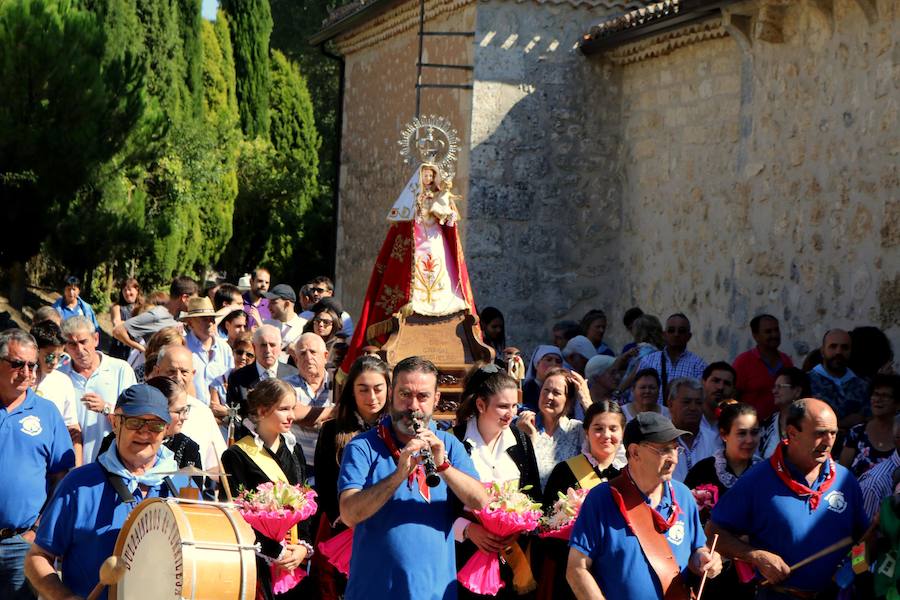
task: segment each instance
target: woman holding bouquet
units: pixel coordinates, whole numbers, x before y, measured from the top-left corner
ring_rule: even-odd
[[[343,450],[353,437],[376,426],[387,410],[387,394],[390,387],[390,373],[387,363],[375,356],[363,355],[353,363],[338,400],[337,417],[323,424],[319,435],[315,453],[315,480],[321,514],[316,540],[317,545],[333,537],[348,528],[339,520],[338,479]],[[342,575],[319,553],[315,562],[321,598],[338,598],[346,585],[346,577]]]
[[[727,404],[723,401],[718,422],[719,432],[725,447],[716,451],[714,455],[700,461],[690,469],[684,483],[692,491],[700,509],[700,521],[705,524],[709,517],[713,506],[737,481],[748,469],[761,460],[756,452],[759,445],[760,431],[756,410],[748,404],[733,401]],[[704,596],[708,593],[710,598],[728,597],[733,600],[748,600],[754,597],[753,586],[740,584],[733,561],[726,566],[720,577],[708,581]]]
[[[544,515],[550,515],[560,493],[565,496],[570,488],[577,490],[587,490],[618,475],[626,463],[622,442],[622,437],[625,425],[625,416],[617,403],[610,401],[601,401],[591,405],[586,411],[583,426],[586,436],[580,454],[557,464],[550,475],[543,495]],[[567,540],[548,537],[540,540],[541,553],[533,553],[534,565],[541,565],[537,599],[574,599],[573,594],[565,578],[568,544]]]
[[[530,486],[525,492],[535,502],[541,501],[539,475],[533,446],[529,438],[511,425],[517,411],[517,382],[495,364],[488,364],[474,370],[467,377],[453,433],[463,444],[473,463],[481,481],[486,483],[516,481],[520,489]],[[517,535],[502,538],[491,533],[474,518],[459,517],[454,524],[454,535],[457,542],[457,567],[461,568],[479,549],[491,555],[499,553],[515,542]],[[501,567],[501,575],[505,584],[496,597],[513,598],[519,597],[512,584],[513,576],[508,564]],[[460,584],[458,593],[460,599],[486,597],[469,591]]]
[[[301,447],[290,432],[296,395],[293,387],[281,380],[267,379],[259,383],[248,395],[248,418],[243,423],[250,433],[225,451],[222,456],[222,464],[228,476],[228,483],[235,494],[240,489],[255,490],[260,484],[282,482],[292,485],[303,484],[307,478],[305,458]],[[312,556],[312,547],[309,521],[301,521],[291,533],[291,539],[297,542],[282,544],[283,540],[270,539],[257,532],[257,541],[262,545],[262,553],[269,557],[279,569],[292,572]],[[269,600],[274,598],[273,584],[270,569],[266,561],[257,557],[257,596]],[[305,580],[285,594],[278,594],[280,599],[300,598],[309,593],[304,594]]]

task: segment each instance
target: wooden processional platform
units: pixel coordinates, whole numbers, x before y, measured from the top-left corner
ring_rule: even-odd
[[[442,396],[432,418],[436,420],[453,420],[463,389],[463,380],[467,372],[477,363],[491,363],[494,359],[494,351],[481,340],[474,329],[478,322],[477,317],[465,310],[446,316],[438,317],[413,314],[406,316],[395,312],[391,319],[374,324],[366,330],[367,343],[380,348],[379,355],[392,367],[400,361],[410,356],[421,356],[432,361],[439,369],[438,388]],[[388,336],[385,343],[381,344],[376,339],[383,339]]]

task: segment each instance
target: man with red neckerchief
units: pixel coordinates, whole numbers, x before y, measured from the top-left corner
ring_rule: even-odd
[[[667,600],[687,600],[692,597],[688,584],[689,572],[716,577],[722,569],[720,556],[706,548],[706,538],[699,520],[698,508],[688,488],[672,478],[681,448],[676,443],[677,439],[688,432],[675,428],[669,419],[655,412],[643,412],[627,424],[623,436],[629,463],[621,475],[592,489],[585,500],[572,532],[566,578],[578,600],[644,600],[650,598],[663,598]]]
[[[830,454],[838,428],[837,418],[829,405],[821,400],[808,398],[795,401],[790,407],[786,421],[787,440],[780,444],[770,460],[761,462],[746,472],[713,509],[708,532],[720,534],[718,548],[724,556],[740,559],[749,563],[770,583],[758,587],[757,600],[777,600],[797,598],[831,599],[838,591],[831,579],[850,547],[836,550],[794,571],[789,567],[849,536],[858,541],[869,525],[859,486],[851,473],[832,459]],[[738,536],[749,536],[746,543]]]

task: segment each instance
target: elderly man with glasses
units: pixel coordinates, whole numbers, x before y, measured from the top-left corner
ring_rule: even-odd
[[[113,552],[118,534],[132,510],[145,498],[177,496],[179,488],[189,484],[185,477],[166,475],[178,469],[171,451],[162,445],[171,417],[167,400],[161,391],[147,384],[139,384],[126,389],[118,398],[113,416],[116,438],[107,450],[94,462],[75,469],[62,482],[44,512],[35,541],[25,560],[25,574],[43,599],[54,600],[88,596],[98,581],[100,566]],[[62,560],[62,577],[58,577],[54,562]]]
[[[666,417],[654,412],[642,412],[626,425],[623,438],[629,462],[623,473],[607,483],[596,486],[586,498],[571,535],[567,579],[578,599],[642,600],[649,597],[688,600],[691,596],[689,585],[691,577],[705,573],[710,577],[718,576],[722,567],[720,556],[706,548],[706,537],[701,526],[697,506],[689,489],[673,477],[682,448],[676,441],[688,431],[678,430]]]
[[[32,336],[22,330],[14,329],[0,333],[0,448],[0,472],[4,477],[4,484],[0,486],[0,599],[13,600],[34,598],[25,581],[23,560],[34,537],[40,514],[49,492],[75,463],[71,441],[60,413],[51,402],[38,396],[31,388],[37,368],[37,346]]]

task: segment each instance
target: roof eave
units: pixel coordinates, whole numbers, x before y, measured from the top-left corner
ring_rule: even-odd
[[[579,44],[579,50],[586,56],[591,56],[621,45],[683,26],[689,23],[702,20],[718,14],[724,6],[735,3],[742,0],[720,0],[720,1],[700,6],[696,6],[692,9],[658,19],[646,24],[614,32],[601,38],[591,39],[587,33]]]
[[[344,33],[353,29],[385,12],[391,8],[408,0],[373,0],[371,3],[341,19],[325,27],[308,39],[311,46],[318,46]]]

